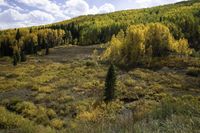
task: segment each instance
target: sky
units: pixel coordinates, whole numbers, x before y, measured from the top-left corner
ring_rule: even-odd
[[[48,24],[65,20],[76,17],[82,15],[107,13],[122,10],[133,9],[144,8],[178,2],[183,0],[0,0],[0,29],[5,29],[23,27],[38,25]]]

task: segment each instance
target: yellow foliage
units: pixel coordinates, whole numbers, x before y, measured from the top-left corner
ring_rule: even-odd
[[[102,117],[99,116],[103,115],[103,114],[102,110],[97,109],[90,111],[91,112],[86,111],[82,113],[79,114],[78,119],[85,121],[94,121],[92,122],[99,121],[97,120]]]
[[[63,127],[64,123],[65,122],[59,119],[58,119],[54,118],[56,119],[51,120],[50,124],[52,128],[53,127],[57,129],[61,129]]]
[[[187,40],[185,39],[180,39],[180,40],[176,42],[176,44],[175,48],[176,52],[182,55],[188,55],[192,53],[192,51],[193,50],[189,49],[189,45]]]
[[[115,62],[119,64],[131,64],[136,65],[141,64],[145,64],[149,65],[150,64],[153,57],[160,57],[169,55],[170,52],[176,52],[180,54],[187,54],[185,55],[191,54],[188,43],[186,39],[175,40],[170,31],[168,27],[160,23],[153,23],[145,25],[141,24],[137,25],[133,25],[128,28],[126,32],[126,36],[123,35],[125,34],[121,31],[117,36],[113,36],[109,46],[105,52],[103,56],[104,59],[108,59]]]

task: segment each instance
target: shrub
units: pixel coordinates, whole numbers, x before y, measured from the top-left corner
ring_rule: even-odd
[[[48,109],[47,112],[48,117],[51,119],[56,117],[57,116],[56,112],[52,109]]]
[[[26,117],[32,118],[36,116],[37,114],[37,108],[32,102],[28,102],[24,101],[25,102],[17,103],[16,106],[16,111],[19,113],[21,113]]]
[[[63,127],[64,123],[62,120],[58,119],[54,118],[56,119],[51,120],[50,124],[51,126],[52,127],[57,129],[61,129]]]

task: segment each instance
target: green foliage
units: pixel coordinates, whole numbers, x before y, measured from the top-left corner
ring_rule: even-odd
[[[18,29],[16,33],[16,39],[19,43],[19,39],[20,41],[21,35],[19,29]]]
[[[105,84],[105,90],[104,94],[105,98],[104,100],[106,101],[110,101],[114,99],[115,95],[116,79],[116,75],[115,68],[113,64],[111,64],[108,70],[106,79]]]
[[[63,44],[64,43],[63,39],[65,32],[62,30],[58,29],[58,30],[51,29],[45,28],[47,29],[34,29],[32,28],[30,29],[31,33],[27,28],[24,29],[19,29],[17,31],[13,30],[2,31],[6,34],[0,35],[0,47],[1,52],[0,53],[1,56],[12,56],[14,51],[15,52],[17,51],[19,52],[21,50],[25,52],[25,54],[37,54],[37,52],[43,49],[45,49],[47,44],[50,45],[47,47],[52,47]]]

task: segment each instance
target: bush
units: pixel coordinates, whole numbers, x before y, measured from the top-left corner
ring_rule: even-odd
[[[22,114],[26,117],[32,118],[37,116],[37,107],[31,102],[27,102],[26,101],[16,104],[16,110],[17,112]]]
[[[50,123],[51,127],[58,129],[61,129],[63,127],[64,123],[62,120],[58,119],[53,119],[53,121],[52,119]]]

